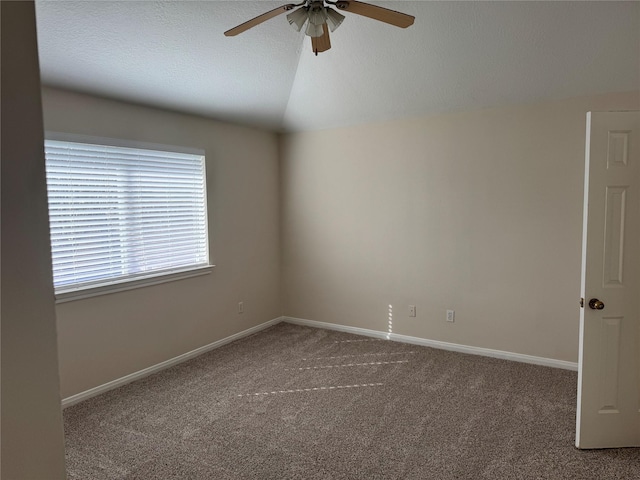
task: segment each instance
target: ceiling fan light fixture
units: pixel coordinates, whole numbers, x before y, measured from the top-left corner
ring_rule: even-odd
[[[307,36],[314,37],[319,37],[323,36],[324,32],[323,28],[323,24],[321,24],[317,25],[310,22],[307,27],[306,32],[305,32]]]
[[[331,31],[332,32],[336,30],[341,24],[344,20],[345,16],[330,8],[326,8],[327,16],[327,23]]]
[[[288,20],[290,25],[297,31],[301,31],[308,18],[308,12],[306,7],[302,7],[290,13],[286,16]]]
[[[324,7],[321,8],[311,7],[308,12],[309,23],[319,26],[323,25],[328,19],[327,13]]]

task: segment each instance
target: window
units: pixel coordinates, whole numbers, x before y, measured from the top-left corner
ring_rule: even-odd
[[[57,295],[95,287],[111,287],[134,281],[209,267],[206,203],[205,168],[204,156],[154,150],[52,140],[45,140],[45,151],[54,284]]]

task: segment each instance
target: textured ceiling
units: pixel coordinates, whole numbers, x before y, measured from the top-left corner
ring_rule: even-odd
[[[308,38],[290,28],[283,14],[238,36],[225,38],[224,31],[285,2],[275,1],[138,2],[122,1],[85,1],[40,1],[36,3],[41,70],[44,84],[276,130],[309,130],[450,111],[638,89],[640,85],[640,2],[469,2],[391,1],[371,3],[415,15],[415,25],[403,30],[346,12],[346,20],[331,36],[332,49],[315,57]]]

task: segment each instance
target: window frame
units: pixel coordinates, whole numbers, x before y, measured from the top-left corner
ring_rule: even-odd
[[[215,266],[211,262],[208,198],[209,199],[205,150],[201,149],[179,146],[145,142],[132,140],[45,131],[45,140],[129,148],[197,155],[204,157],[205,207],[205,224],[207,244],[208,265],[180,267],[168,271],[144,273],[126,278],[112,278],[86,285],[69,285],[58,288],[54,288],[56,304],[151,286],[210,274]]]

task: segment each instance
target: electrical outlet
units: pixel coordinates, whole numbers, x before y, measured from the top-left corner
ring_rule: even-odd
[[[242,314],[244,311],[244,309],[243,302],[239,302],[238,305],[238,314]]]
[[[447,310],[446,314],[446,318],[447,322],[454,322],[455,320],[455,311],[453,310]]]
[[[414,305],[409,305],[408,309],[409,313],[409,317],[416,317],[416,306]]]

